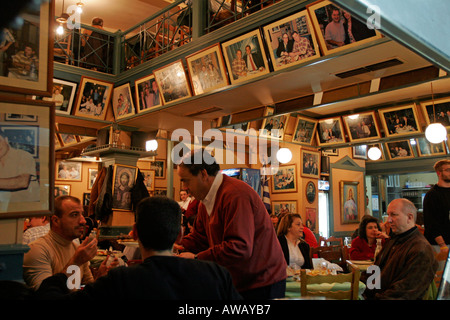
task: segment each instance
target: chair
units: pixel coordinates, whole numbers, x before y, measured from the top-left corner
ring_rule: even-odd
[[[312,258],[319,257],[317,258],[322,258],[330,262],[338,265],[345,271],[347,270],[347,266],[346,262],[348,253],[347,252],[346,247],[337,245],[335,246],[325,246],[313,248],[310,249],[310,253]]]
[[[334,243],[336,242],[341,246],[343,246],[343,240],[342,238],[338,238],[333,236],[329,237],[328,239],[320,236],[319,239],[319,245],[322,246],[331,246],[333,242]]]
[[[358,270],[353,270],[349,273],[345,273],[334,275],[308,275],[305,269],[300,269],[301,289],[301,297],[314,296],[319,296],[331,299],[344,300],[358,300],[359,289],[360,271]],[[348,290],[340,290],[332,291],[334,290],[321,291],[308,289],[308,285],[317,284],[322,284],[327,283],[331,284],[338,283],[349,283],[349,287]]]
[[[65,35],[59,39],[55,39],[54,52],[54,59],[58,59],[59,58],[65,61],[65,64],[69,64],[70,60],[73,58],[73,54],[71,48],[72,32],[71,34],[70,32]]]

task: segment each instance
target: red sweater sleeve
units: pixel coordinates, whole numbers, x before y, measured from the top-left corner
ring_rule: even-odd
[[[373,259],[376,247],[376,244],[370,247],[367,242],[364,239],[357,237],[352,241],[351,247],[349,250],[350,258],[353,260],[369,260]]]

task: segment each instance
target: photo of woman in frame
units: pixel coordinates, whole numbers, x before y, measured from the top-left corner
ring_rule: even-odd
[[[359,182],[342,181],[340,182],[341,200],[341,223],[344,224],[358,223],[358,188]]]

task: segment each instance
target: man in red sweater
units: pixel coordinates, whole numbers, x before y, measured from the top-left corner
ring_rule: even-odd
[[[182,159],[176,170],[185,188],[197,199],[200,200],[197,217],[193,231],[182,239],[180,244],[185,251],[179,255],[183,257],[213,261],[227,268],[232,276],[234,284],[244,299],[271,299],[284,297],[286,282],[286,263],[269,215],[259,195],[245,182],[220,174],[220,167],[210,155],[202,154],[201,163],[197,161],[199,157],[192,153]],[[214,163],[208,164],[204,161],[205,157],[213,159]]]

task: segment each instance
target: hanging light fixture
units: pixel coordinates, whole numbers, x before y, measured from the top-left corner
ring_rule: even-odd
[[[81,1],[80,1],[76,3],[77,7],[77,11],[80,15],[83,11],[83,9],[82,9],[84,5],[85,4]]]
[[[287,148],[281,148],[277,151],[276,156],[277,160],[281,163],[284,164],[289,162],[292,158],[292,152]]]
[[[66,24],[68,20],[69,16],[68,14],[64,12],[64,0],[63,0],[61,14],[56,20],[59,24],[59,25],[56,30],[56,33],[59,35],[63,35],[64,33],[64,24]]]
[[[431,143],[435,144],[443,142],[446,138],[447,134],[447,130],[446,129],[441,123],[437,122],[436,121],[436,116],[434,100],[433,89],[433,84],[431,83],[432,102],[433,104],[433,112],[434,122],[429,125],[426,129],[425,132],[425,136],[427,140]]]
[[[371,160],[375,161],[380,159],[382,154],[381,150],[376,146],[372,146],[368,151],[368,156]]]

